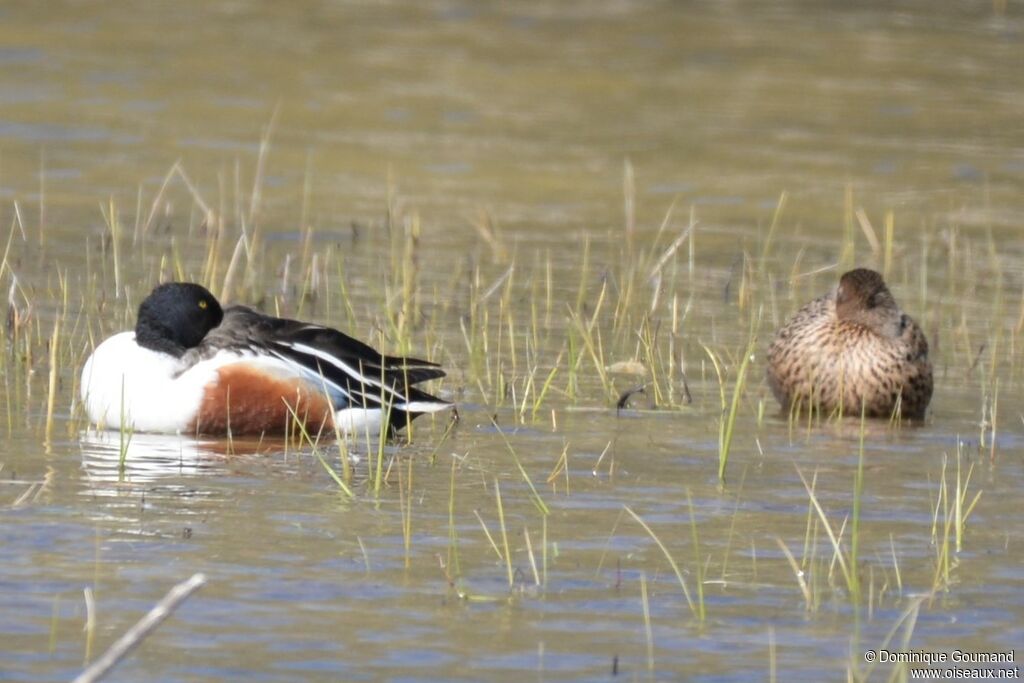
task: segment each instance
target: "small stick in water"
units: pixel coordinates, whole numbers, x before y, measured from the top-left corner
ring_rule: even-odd
[[[140,620],[120,638],[99,658],[76,678],[72,683],[93,683],[103,677],[136,647],[158,626],[178,608],[186,599],[206,582],[204,573],[196,573],[189,579],[175,586]]]

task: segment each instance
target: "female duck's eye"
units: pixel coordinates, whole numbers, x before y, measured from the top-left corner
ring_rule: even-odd
[[[199,308],[204,310],[207,309],[208,305],[207,301],[201,299],[198,303]]]

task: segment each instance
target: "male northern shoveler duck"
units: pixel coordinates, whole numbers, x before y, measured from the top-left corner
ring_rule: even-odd
[[[767,376],[770,387],[785,410],[794,406],[819,408],[824,414],[842,410],[846,415],[860,415],[862,402],[867,417],[889,417],[898,409],[903,417],[923,419],[933,391],[932,367],[928,357],[928,344],[923,332],[914,320],[900,309],[880,274],[872,270],[860,268],[844,273],[836,289],[804,306],[779,330],[769,349]]]
[[[136,431],[225,435],[285,433],[293,421],[292,411],[305,421],[311,435],[324,428],[330,434],[336,425],[343,434],[379,433],[383,425],[389,432],[405,427],[416,416],[451,408],[451,404],[412,386],[446,374],[438,365],[426,361],[382,355],[369,346],[329,327],[268,316],[243,306],[222,307],[208,289],[193,283],[168,283],[157,286],[140,306],[135,330],[114,335],[97,346],[82,370],[81,397],[92,422],[115,429],[123,423]]]

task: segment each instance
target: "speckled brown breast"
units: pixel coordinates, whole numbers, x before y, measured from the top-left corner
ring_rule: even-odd
[[[824,296],[805,305],[779,330],[768,351],[767,379],[773,392],[786,411],[796,404],[802,409],[819,408],[824,415],[841,410],[846,415],[859,415],[863,403],[866,414],[873,417],[890,417],[898,405],[903,417],[922,418],[931,398],[933,382],[927,342],[918,325],[908,316],[902,315],[900,336],[884,337],[863,326],[836,319],[834,297]]]

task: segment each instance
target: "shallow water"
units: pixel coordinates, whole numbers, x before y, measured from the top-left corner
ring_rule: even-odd
[[[167,5],[13,3],[0,10],[0,199],[13,237],[2,277],[21,311],[32,304],[28,334],[5,336],[0,506],[0,680],[71,679],[180,580],[203,571],[210,581],[113,672],[108,680],[596,680],[781,680],[888,679],[892,665],[867,668],[863,653],[886,644],[930,651],[1006,651],[1024,641],[1021,354],[1018,348],[1024,268],[1017,216],[1022,215],[1024,19],[1016,5],[838,7],[818,2],[537,4],[411,3],[321,4],[290,11],[276,3]],[[242,232],[261,235],[259,250],[228,287],[230,298],[339,325],[390,350],[429,355],[451,371],[438,390],[459,402],[462,420],[452,434],[421,417],[411,443],[386,446],[387,483],[375,494],[371,465],[377,445],[354,444],[354,500],[344,495],[307,446],[132,435],[122,469],[120,435],[89,433],[74,402],[76,366],[93,341],[130,324],[132,308],[159,277],[203,278],[210,248],[218,286]],[[930,336],[938,383],[929,420],[922,426],[871,424],[866,431],[858,545],[860,600],[854,600],[803,482],[812,488],[849,559],[860,425],[789,425],[763,385],[761,355],[771,328],[853,262],[883,267],[866,234],[883,240],[889,210],[895,231],[888,281]],[[615,374],[605,390],[571,315],[593,316],[606,361],[646,360],[636,330],[649,309],[660,358],[674,357],[671,400],[656,400],[653,386],[617,414],[615,394],[650,379]],[[717,481],[720,391],[702,343],[724,358],[730,384],[758,309],[763,317],[723,488]],[[958,451],[964,509],[982,492],[947,563],[939,559],[956,496]],[[48,338],[61,320],[55,420],[47,430]],[[697,231],[665,260],[656,298],[641,251],[661,255],[691,220]],[[706,619],[696,618],[666,557],[626,508],[649,524],[677,563],[695,606],[702,583]],[[611,321],[636,263],[644,264],[623,326]],[[558,370],[535,413],[536,385],[523,397],[534,367],[538,385]],[[542,516],[509,448],[551,511]],[[512,576],[506,563],[495,487],[500,488]],[[85,587],[95,595],[95,628],[86,632]],[[624,178],[633,173],[633,211],[624,208]],[[336,447],[324,445],[330,466],[341,469]],[[416,292],[404,300],[403,263]],[[682,362],[693,400],[683,403]],[[802,567],[796,576],[779,541]]]

